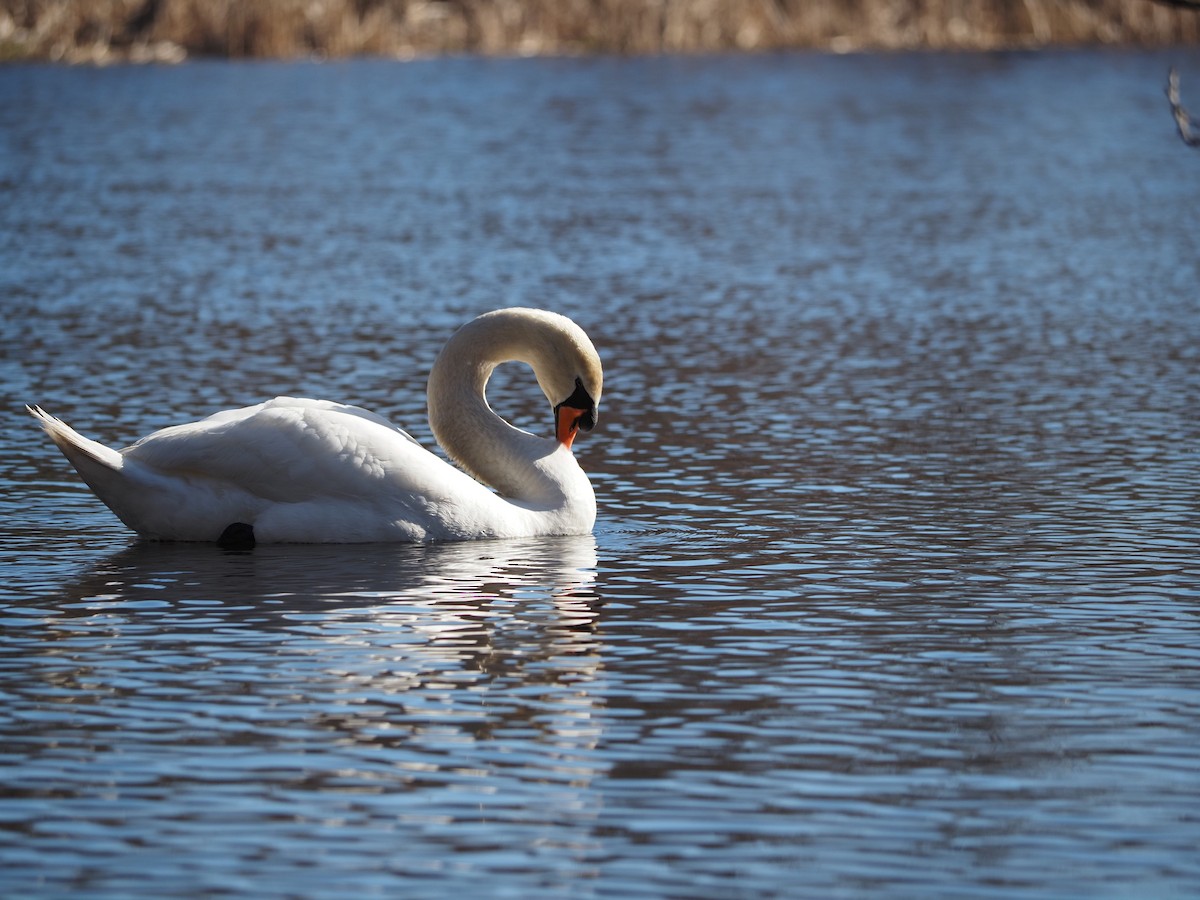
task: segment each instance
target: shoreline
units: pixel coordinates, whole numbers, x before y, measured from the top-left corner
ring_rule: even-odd
[[[39,62],[91,65],[122,63],[176,64],[189,59],[339,60],[362,57],[407,60],[445,56],[518,57],[638,56],[817,51],[832,53],[930,51],[980,52],[1096,48],[1165,48],[1200,45],[1200,5],[1185,8],[1154,0],[1026,0],[1016,5],[1005,0],[826,0],[597,0],[585,5],[544,0],[457,0],[451,3],[396,0],[112,0],[101,8],[84,0],[30,0],[19,7],[0,8],[0,63]]]

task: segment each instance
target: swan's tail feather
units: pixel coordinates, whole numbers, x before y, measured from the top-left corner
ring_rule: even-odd
[[[121,480],[124,461],[119,452],[81,435],[65,423],[35,406],[26,406],[27,410],[38,422],[71,463],[86,483],[104,500],[106,495],[106,490],[114,481]]]
[[[65,423],[36,406],[26,406],[27,410],[38,422],[67,458],[93,493],[124,523],[142,536],[154,538],[175,537],[187,540],[214,540],[221,532],[217,526],[211,538],[204,536],[206,523],[193,527],[191,521],[197,517],[194,506],[189,507],[186,489],[181,491],[174,480],[133,459],[127,459],[119,452],[81,435]],[[223,526],[229,524],[225,515],[217,515]],[[237,515],[232,521],[243,521]],[[186,487],[187,479],[180,479]]]
[[[83,461],[90,465],[99,465],[111,470],[120,470],[123,465],[123,459],[119,452],[81,435],[64,422],[36,406],[26,406],[27,410],[39,423],[54,442],[73,464],[77,466]]]

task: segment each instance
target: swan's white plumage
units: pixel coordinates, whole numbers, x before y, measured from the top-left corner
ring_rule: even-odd
[[[533,310],[512,309],[487,314],[461,328],[440,355],[430,379],[430,415],[438,439],[463,466],[507,493],[504,497],[422,448],[414,439],[382,417],[362,409],[328,401],[281,397],[251,407],[221,412],[197,422],[162,429],[119,452],[84,438],[64,423],[35,407],[30,410],[93,490],[126,524],[147,538],[215,541],[230,523],[250,523],[259,542],[325,542],[404,541],[587,533],[595,520],[595,501],[591,486],[567,445],[514,429],[489,410],[483,392],[492,369],[509,358],[530,362],[552,406],[564,402],[580,378],[596,402],[602,386],[599,360],[586,334],[564,316]]]

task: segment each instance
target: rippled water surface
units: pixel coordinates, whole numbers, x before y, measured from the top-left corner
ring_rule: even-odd
[[[570,897],[1185,897],[1200,894],[1200,232],[1194,198],[1200,159],[1175,137],[1160,88],[1171,60],[1200,92],[1200,56],[1092,54],[223,65],[98,70],[0,68],[0,363],[5,391],[0,450],[0,894],[5,896]],[[262,547],[250,553],[136,542],[85,489],[20,408],[36,401],[107,444],[280,393],[345,399],[390,415],[425,442],[423,379],[444,337],[473,314],[510,303],[552,308],[576,317],[597,342],[608,368],[599,428],[575,445],[596,486],[601,514],[593,537],[438,546]],[[493,405],[532,431],[549,424],[545,403],[519,367],[496,377]]]

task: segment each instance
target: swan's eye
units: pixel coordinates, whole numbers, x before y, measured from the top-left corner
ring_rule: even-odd
[[[575,380],[575,388],[573,392],[561,405],[587,412],[595,409],[595,402],[583,385],[581,378],[577,377]]]

